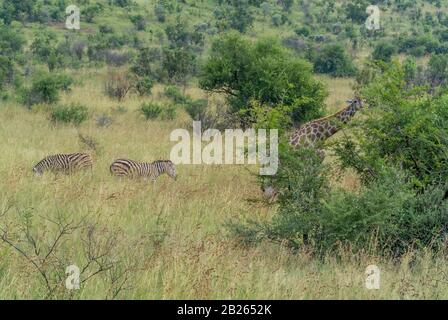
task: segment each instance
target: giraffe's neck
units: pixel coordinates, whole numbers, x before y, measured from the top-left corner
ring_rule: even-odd
[[[341,124],[347,124],[350,119],[355,115],[358,109],[357,103],[351,103],[349,106],[339,112],[328,118],[326,120],[322,125],[325,127],[324,133],[321,138],[321,140],[327,139],[336,133],[342,128]]]
[[[332,136],[341,129],[341,123],[346,124],[355,114],[359,108],[358,103],[354,102],[347,107],[337,113],[327,117],[309,122],[305,124],[291,136],[290,143],[294,146],[305,145],[314,147],[317,142],[325,140]]]
[[[335,115],[335,119],[336,119],[344,124],[345,124],[355,115],[359,108],[357,103],[355,102],[353,103],[352,103],[347,107]]]

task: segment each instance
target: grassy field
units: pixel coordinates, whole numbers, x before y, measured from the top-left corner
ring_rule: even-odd
[[[116,158],[123,157],[149,161],[169,158],[170,147],[169,134],[173,129],[186,126],[190,120],[182,112],[175,121],[147,121],[136,111],[142,100],[132,95],[119,104],[102,94],[105,70],[78,72],[78,85],[61,99],[63,103],[77,102],[87,105],[91,114],[90,120],[78,127],[51,124],[46,113],[39,109],[30,111],[12,102],[0,105],[0,139],[2,147],[0,158],[0,212],[13,236],[23,231],[18,222],[26,215],[38,243],[37,247],[44,252],[51,243],[56,230],[51,220],[60,215],[76,222],[84,219],[95,225],[100,237],[97,246],[106,245],[109,233],[116,236],[113,250],[114,262],[126,269],[126,284],[117,292],[113,270],[106,271],[82,284],[80,290],[66,290],[62,281],[55,297],[87,299],[120,298],[129,299],[385,299],[448,298],[448,268],[442,254],[409,253],[399,261],[392,261],[372,255],[352,255],[349,249],[342,249],[339,259],[331,256],[319,261],[309,252],[293,253],[280,244],[264,243],[256,247],[245,247],[229,236],[225,224],[229,221],[241,221],[248,217],[258,220],[268,220],[276,208],[248,200],[262,197],[254,174],[257,168],[238,166],[178,166],[179,179],[175,182],[165,175],[154,184],[132,181],[118,181],[109,175],[108,166]],[[9,246],[0,245],[0,297],[26,299],[48,297],[41,277],[31,261]],[[46,175],[41,178],[34,177],[30,168],[47,154],[85,150],[78,138],[78,132],[94,138],[99,144],[93,172],[69,176]],[[57,253],[50,255],[44,267],[66,263],[82,266],[85,262],[85,235],[77,231],[64,236]],[[351,80],[320,79],[330,86],[327,104],[331,112],[338,110],[351,95]],[[381,271],[381,289],[368,291],[365,286],[365,268],[372,264],[378,265]],[[95,118],[105,113],[112,118],[112,124],[106,128],[97,126]],[[20,241],[17,245],[30,253],[29,241]],[[349,186],[357,179],[350,177],[341,182]],[[198,90],[189,90],[196,97],[201,94]],[[157,88],[152,99],[158,99]]]

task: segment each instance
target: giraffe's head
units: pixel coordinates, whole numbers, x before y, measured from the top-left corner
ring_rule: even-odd
[[[356,110],[358,110],[362,108],[363,106],[362,99],[358,97],[354,97],[356,98],[345,101],[352,107]]]

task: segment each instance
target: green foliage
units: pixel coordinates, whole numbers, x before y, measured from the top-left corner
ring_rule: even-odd
[[[165,8],[162,3],[157,3],[154,7],[154,13],[157,18],[158,21],[162,23],[165,22],[166,18],[166,15]]]
[[[185,109],[192,119],[196,121],[201,121],[205,116],[206,111],[208,103],[209,102],[205,99],[197,99],[199,100],[194,100],[190,101],[186,104],[185,105]]]
[[[185,83],[188,76],[194,72],[196,63],[196,58],[194,54],[190,51],[186,49],[181,47],[175,48],[169,48],[167,47],[163,49],[163,54],[164,58],[162,64],[163,68],[166,72],[168,78],[170,82],[175,83]]]
[[[39,103],[49,103],[49,104],[57,102],[59,99],[59,90],[69,90],[73,83],[73,79],[67,75],[61,74],[39,73],[33,78],[31,87],[23,89],[21,94],[21,98],[22,102],[28,106]]]
[[[176,105],[172,104],[165,106],[162,113],[161,114],[161,119],[164,120],[174,120],[177,116],[177,110]]]
[[[322,50],[318,53],[316,58],[314,62],[314,70],[319,73],[329,74],[335,77],[340,77],[353,76],[356,72],[356,68],[351,60],[346,53],[344,49],[341,45],[335,44],[329,44],[322,48]]]
[[[251,9],[250,1],[246,0],[222,0],[220,6],[216,8],[214,12],[214,16],[216,21],[216,27],[221,31],[225,31],[231,29],[237,30],[242,33],[246,32],[250,28],[252,27],[254,19],[253,12],[252,7]]]
[[[375,60],[380,60],[385,62],[389,62],[391,61],[391,57],[397,52],[397,47],[393,45],[390,41],[381,41],[376,45],[372,54],[372,58]]]
[[[0,56],[0,88],[1,90],[5,83],[10,82],[10,79],[12,76],[14,68],[12,59],[6,56]]]
[[[139,31],[145,30],[146,25],[146,21],[143,15],[139,14],[135,15],[130,16],[130,19],[133,24],[134,24],[135,28]]]
[[[365,0],[354,0],[347,2],[344,6],[344,11],[346,14],[347,18],[351,20],[353,22],[360,23],[364,23],[369,15],[366,13],[366,9],[371,3]]]
[[[447,54],[443,54],[439,55],[432,55],[428,63],[428,67],[429,75],[432,81],[438,83],[438,84],[445,83],[448,79],[448,55]]]
[[[50,112],[51,121],[57,123],[71,123],[75,125],[79,125],[83,122],[88,119],[88,110],[85,106],[78,104],[72,104],[68,105],[60,105],[52,108]]]
[[[19,55],[25,42],[24,38],[21,35],[19,29],[13,26],[6,26],[0,22],[0,50],[1,54],[0,59],[0,89],[6,84],[11,83],[14,79],[15,71],[15,61]]]
[[[3,25],[0,21],[0,51],[2,54],[2,56],[14,56],[21,52],[22,48],[25,43],[25,39],[21,33],[21,30],[16,27]]]
[[[54,70],[58,66],[63,66],[63,57],[58,50],[58,46],[57,37],[55,33],[51,31],[45,30],[41,30],[36,33],[35,37],[31,45],[31,51],[38,59],[38,60],[47,64],[50,71]]]
[[[319,116],[325,97],[325,93],[321,84],[312,78],[311,67],[306,61],[297,58],[280,46],[277,41],[270,39],[265,39],[253,42],[244,38],[235,32],[221,35],[213,42],[209,59],[205,62],[200,79],[200,85],[204,90],[224,93],[231,107],[231,112],[236,113],[250,107],[250,101],[255,100],[263,104],[274,108],[278,105],[291,106],[292,119],[297,123]],[[250,120],[241,119],[242,124]]]
[[[169,85],[164,88],[164,95],[168,98],[172,99],[174,103],[179,104],[184,104],[188,102],[189,102],[189,98],[183,94],[181,92],[178,87],[170,85]]]
[[[448,96],[432,97],[425,94],[424,88],[417,87],[409,89],[405,80],[405,75],[403,67],[395,63],[384,71],[385,72],[363,90],[367,101],[375,108],[375,112],[358,125],[360,131],[354,144],[359,146],[354,159],[362,158],[364,164],[356,169],[363,176],[369,171],[378,171],[381,165],[387,165],[398,166],[407,172],[416,188],[421,190],[428,186],[448,179],[448,173],[446,169],[448,162],[448,134],[446,130],[448,126]]]
[[[421,193],[416,193],[405,172],[391,167],[382,169],[375,179],[364,185],[357,192],[329,188],[328,167],[323,164],[319,156],[311,149],[292,150],[284,145],[280,147],[281,165],[276,176],[268,179],[268,185],[273,185],[278,192],[278,210],[269,223],[262,223],[249,220],[244,224],[229,224],[231,231],[246,243],[254,243],[264,239],[285,243],[294,248],[306,247],[319,254],[334,252],[341,246],[348,246],[355,252],[372,252],[379,254],[398,256],[411,249],[429,247],[437,249],[445,242],[448,223],[448,203],[444,197],[447,187],[446,183],[429,188]]]
[[[0,20],[3,20],[6,24],[10,24],[14,20],[25,21],[31,18],[33,14],[33,5],[35,1],[31,0],[23,0],[19,1],[11,0],[3,0],[0,4]]]
[[[140,96],[149,95],[150,95],[154,84],[154,82],[150,77],[144,76],[146,77],[139,77],[135,80],[134,85],[134,87],[137,92]]]
[[[148,102],[150,103],[145,103],[141,105],[140,110],[146,119],[147,120],[153,120],[159,117],[161,114],[163,110],[162,106],[160,104],[154,103]]]

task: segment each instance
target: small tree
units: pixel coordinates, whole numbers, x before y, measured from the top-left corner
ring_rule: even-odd
[[[319,73],[324,73],[329,74],[335,77],[339,77],[352,76],[356,73],[356,68],[342,46],[337,44],[326,45],[318,54],[314,62],[314,70]]]
[[[376,60],[380,60],[386,62],[390,62],[392,57],[397,51],[397,47],[393,45],[390,41],[381,41],[376,45],[374,50],[372,54],[372,59]]]
[[[23,102],[28,106],[39,103],[49,103],[49,104],[57,102],[59,99],[59,90],[69,90],[74,80],[68,76],[62,74],[56,75],[48,73],[39,73],[33,78],[31,87],[29,88],[23,89],[21,97]]]
[[[280,105],[288,106],[294,122],[297,123],[319,116],[322,107],[325,93],[321,84],[312,78],[311,66],[304,60],[296,58],[276,41],[272,39],[265,39],[255,42],[246,39],[237,33],[232,32],[223,35],[215,40],[212,45],[210,56],[203,66],[200,78],[200,86],[207,91],[224,93],[231,108],[230,113],[242,115],[239,122],[249,124],[251,100],[255,100],[265,105],[273,107]],[[245,113],[249,118],[243,115]]]

